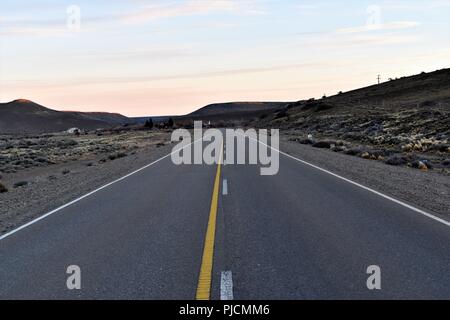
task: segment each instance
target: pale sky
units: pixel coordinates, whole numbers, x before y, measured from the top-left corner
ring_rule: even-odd
[[[78,0],[62,1],[0,0],[0,103],[20,98],[29,99],[48,107],[61,110],[98,111],[117,112],[130,116],[185,114],[210,103],[232,101],[292,101],[313,97],[318,97],[376,83],[377,74],[381,74],[382,80],[450,67],[450,0],[395,1],[362,1],[238,0],[115,0],[93,1]]]

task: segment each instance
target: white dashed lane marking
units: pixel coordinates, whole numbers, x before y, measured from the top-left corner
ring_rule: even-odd
[[[220,299],[223,300],[233,300],[233,287],[232,272],[230,271],[222,271],[221,276],[220,295]]]
[[[223,181],[222,190],[222,194],[224,195],[228,195],[228,186],[227,179],[224,179]]]

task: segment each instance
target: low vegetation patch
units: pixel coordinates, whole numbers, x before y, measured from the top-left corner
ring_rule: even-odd
[[[14,188],[16,188],[28,185],[28,182],[26,181],[18,181],[20,182],[16,182],[14,185]]]
[[[331,143],[327,141],[318,141],[312,144],[314,145],[311,146],[318,148],[324,148],[329,149],[331,147]]]
[[[344,151],[344,153],[348,155],[357,156],[363,153],[363,150],[360,148],[351,148]]]
[[[113,160],[125,157],[127,156],[127,153],[123,152],[117,152],[119,153],[110,154],[108,157],[109,160]]]
[[[68,163],[74,161],[91,161],[96,162],[100,159],[104,158],[108,161],[108,154],[112,158],[116,159],[124,156],[131,151],[145,147],[153,146],[157,142],[167,139],[168,133],[159,129],[145,130],[135,130],[131,127],[124,130],[117,131],[109,130],[94,131],[84,135],[76,136],[63,133],[57,133],[50,135],[0,135],[0,173],[16,173],[27,169],[50,166],[56,164]],[[96,134],[101,132],[101,137]]]
[[[404,165],[407,163],[407,159],[403,156],[398,154],[394,154],[386,159],[385,162],[386,164],[396,166],[400,165]]]
[[[1,182],[0,184],[0,193],[4,193],[9,191],[8,190],[5,185],[4,186]]]

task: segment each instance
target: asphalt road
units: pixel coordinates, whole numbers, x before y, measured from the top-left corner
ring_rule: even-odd
[[[261,176],[258,165],[221,165],[221,172],[217,172],[217,165],[174,165],[168,157],[141,171],[92,194],[0,240],[0,299],[195,299],[201,271],[204,267],[206,235],[208,228],[214,227],[210,298],[261,299],[450,299],[450,227],[355,185],[281,154],[279,174],[272,176]],[[365,282],[369,276],[365,271],[369,265],[378,265],[381,271],[381,290],[369,290]],[[78,265],[81,270],[81,290],[69,290],[66,285],[68,265]],[[208,226],[213,213],[214,183],[219,184],[215,225]]]

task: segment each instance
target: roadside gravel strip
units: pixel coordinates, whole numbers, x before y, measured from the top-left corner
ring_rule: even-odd
[[[36,169],[15,174],[13,179],[27,181],[28,185],[18,188],[12,188],[9,192],[0,194],[0,234],[3,234],[40,216],[45,213],[65,204],[103,185],[121,177],[166,155],[171,153],[173,145],[169,143],[161,147],[152,146],[144,148],[135,153],[122,158],[100,164],[98,163],[88,166],[93,161],[78,161]],[[67,173],[63,173],[65,169],[70,171]]]
[[[390,166],[380,162],[360,158],[313,147],[290,141],[284,136],[280,136],[280,149],[286,153],[305,161],[312,163],[318,166],[399,200],[401,200],[432,213],[441,218],[448,221],[450,218],[450,178],[445,175],[433,172],[423,172],[419,170],[403,167]]]

